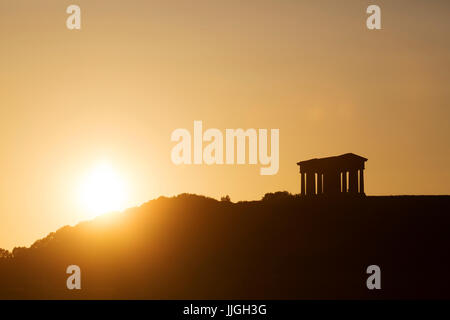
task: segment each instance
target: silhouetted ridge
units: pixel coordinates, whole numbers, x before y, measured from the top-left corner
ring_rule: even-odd
[[[267,193],[261,201],[236,202],[220,201],[199,195],[185,194],[170,198],[162,197],[121,213],[108,214],[72,227],[66,226],[37,241],[29,248],[14,248],[13,253],[0,249],[0,298],[65,298],[202,299],[269,298],[273,299],[326,298],[450,298],[449,254],[450,196],[422,196],[342,198],[304,198],[284,192]],[[376,292],[365,289],[366,267],[374,263],[381,267],[383,290]],[[80,266],[82,273],[82,290],[66,290],[66,267],[73,264]]]

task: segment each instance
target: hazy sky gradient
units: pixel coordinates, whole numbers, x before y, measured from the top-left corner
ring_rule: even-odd
[[[100,160],[107,158],[127,180],[131,194],[127,205],[136,205],[161,195],[173,195],[184,192],[203,194],[217,198],[228,193],[233,201],[259,199],[267,192],[282,190],[298,193],[301,187],[296,161],[351,152],[367,157],[365,176],[367,194],[450,194],[449,148],[450,90],[450,1],[333,1],[255,1],[48,1],[0,0],[0,248],[27,245],[62,226],[86,219],[75,194],[81,176]],[[260,176],[258,166],[174,166],[170,160],[171,132],[177,128],[193,129],[193,120],[202,120],[204,128],[280,128],[280,170],[276,176]],[[70,31],[65,27],[66,7],[75,2],[82,11],[82,31]],[[366,9],[369,4],[378,4],[382,10],[382,31],[366,30]]]

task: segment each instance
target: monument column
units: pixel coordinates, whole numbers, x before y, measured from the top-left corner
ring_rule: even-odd
[[[360,169],[359,171],[359,175],[360,187],[359,193],[364,195],[365,194],[364,189],[364,169]]]
[[[303,172],[301,172],[301,195],[305,195],[306,194],[305,179],[305,173]]]
[[[358,193],[358,171],[354,169],[353,169],[349,171],[349,193],[355,194]]]
[[[347,191],[347,171],[343,171],[345,172],[342,172],[342,193],[346,193]]]
[[[321,194],[323,193],[322,186],[322,173],[318,173],[317,176],[317,194]]]
[[[306,182],[306,195],[314,195],[315,193],[315,173],[313,172],[309,172],[307,173]]]

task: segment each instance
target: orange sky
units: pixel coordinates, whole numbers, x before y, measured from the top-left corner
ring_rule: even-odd
[[[136,205],[161,195],[173,195],[184,192],[203,194],[217,198],[228,193],[233,201],[259,199],[267,192],[282,190],[298,193],[301,184],[296,161],[351,152],[367,157],[365,176],[367,194],[450,194],[449,174],[450,62],[450,1],[297,1],[291,0],[255,1],[76,1],[82,11],[82,31],[70,31],[65,27],[67,1],[48,1],[0,0],[0,248],[27,245],[66,224],[73,224],[88,217],[79,205],[75,191],[83,174],[102,159],[108,159],[129,184],[130,192],[126,206]],[[276,176],[260,176],[259,165],[175,166],[170,159],[172,130],[185,127],[192,132],[194,120],[202,120],[204,128],[253,128],[280,129],[280,168]],[[382,31],[368,31],[365,25],[366,9],[369,4],[378,4],[382,11]]]

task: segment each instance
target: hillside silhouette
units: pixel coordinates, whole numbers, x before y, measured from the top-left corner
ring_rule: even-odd
[[[232,203],[226,196],[220,201],[201,196],[184,194],[171,198],[162,197],[121,213],[108,214],[72,227],[66,226],[38,241],[28,248],[16,248],[11,252],[0,250],[0,299],[305,299],[450,298],[450,232],[450,196],[424,196],[308,198],[291,195],[285,191],[265,195],[261,201]],[[67,290],[66,285],[66,267],[73,264],[81,266],[82,290]],[[381,267],[381,290],[367,290],[366,285],[366,267],[373,264]]]

